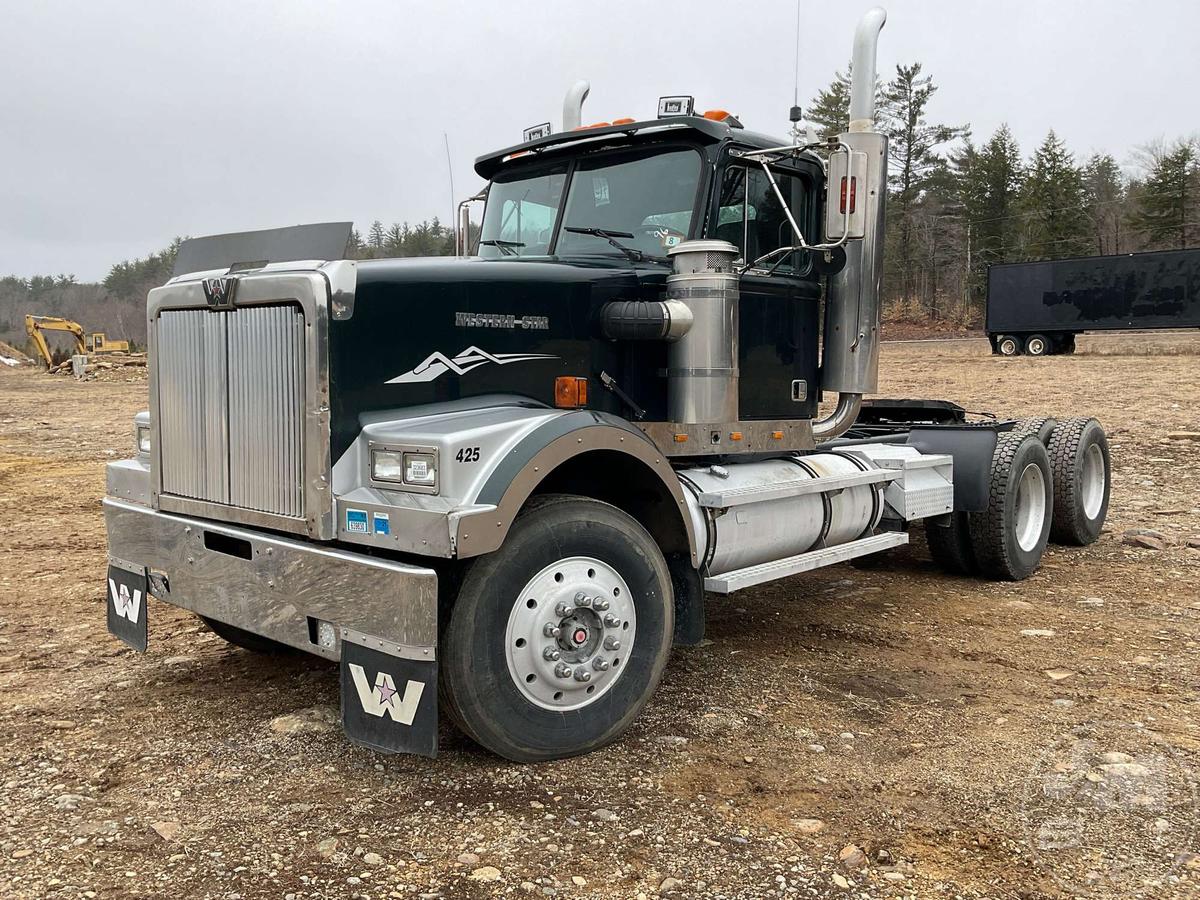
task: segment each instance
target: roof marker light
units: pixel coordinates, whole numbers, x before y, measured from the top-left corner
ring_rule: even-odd
[[[544,138],[552,135],[552,127],[550,121],[524,129],[523,135],[523,142],[527,142]]]
[[[658,103],[658,118],[662,118],[678,116],[690,116],[694,114],[694,97],[683,95],[660,97]]]

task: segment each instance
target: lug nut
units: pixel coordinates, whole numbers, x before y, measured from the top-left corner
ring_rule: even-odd
[[[559,650],[553,646],[549,646],[544,649],[543,654],[544,659],[551,661],[556,661],[560,659],[561,654]]]
[[[606,627],[614,628],[617,627],[621,624],[621,620],[616,616],[612,614],[606,614],[604,618],[604,623]]]
[[[594,659],[592,664],[594,669],[601,672],[609,669],[610,665],[608,661],[600,657]]]
[[[554,672],[557,678],[567,678],[571,677],[572,673],[571,667],[564,663],[559,662],[555,667]]]
[[[581,666],[574,671],[574,677],[576,681],[583,682],[588,682],[591,678],[591,673],[587,671],[587,669]]]
[[[592,605],[595,610],[603,612],[609,609],[610,605],[609,601],[605,598],[599,597],[594,600]]]
[[[621,645],[619,640],[614,637],[610,636],[604,639],[603,643],[604,649],[611,651],[615,651],[619,650]]]
[[[543,633],[546,637],[555,638],[559,637],[561,633],[561,628],[553,623],[546,623],[543,629]]]
[[[586,608],[592,606],[592,598],[582,594],[577,596],[576,601],[577,606]]]
[[[559,601],[555,607],[555,614],[561,617],[564,617],[572,611],[573,607],[565,601]]]

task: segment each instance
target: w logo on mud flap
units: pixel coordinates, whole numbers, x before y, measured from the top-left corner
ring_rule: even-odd
[[[142,591],[135,589],[131,592],[129,588],[124,584],[117,585],[113,578],[109,578],[108,583],[113,607],[117,615],[126,619],[133,624],[137,624],[141,610],[143,597]]]
[[[408,680],[403,695],[399,694],[391,675],[383,671],[378,672],[373,686],[369,681],[362,665],[350,663],[349,667],[360,704],[367,714],[381,718],[387,716],[397,723],[411,726],[416,715],[425,686],[423,682]]]

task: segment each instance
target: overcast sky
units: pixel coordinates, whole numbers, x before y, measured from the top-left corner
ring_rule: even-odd
[[[627,116],[651,118],[660,94],[694,93],[698,108],[728,108],[754,130],[784,134],[792,98],[796,0],[652,2],[648,0],[441,2],[437,0],[275,0],[0,0],[0,274],[75,273],[81,280],[100,279],[113,262],[158,250],[174,237],[332,220],[418,220],[453,215],[443,134],[448,137],[457,197],[480,186],[471,166],[475,156],[519,141],[523,127],[550,119],[559,128],[563,93],[579,77],[593,83],[584,122]],[[969,124],[979,138],[1007,120],[1027,154],[1052,126],[1080,157],[1104,148],[1125,163],[1134,147],[1160,135],[1170,138],[1199,130],[1200,5],[1193,0],[1090,0],[891,0],[879,63],[885,78],[898,62],[921,60],[941,88],[930,107],[933,120]],[[801,105],[849,58],[854,23],[870,3],[806,2],[800,46]]]

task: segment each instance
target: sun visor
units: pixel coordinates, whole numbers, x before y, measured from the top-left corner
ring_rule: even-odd
[[[315,260],[330,261],[344,258],[353,226],[353,222],[332,222],[209,236],[185,240],[180,245],[174,265],[173,275],[222,269],[255,269],[271,263],[301,260]]]

